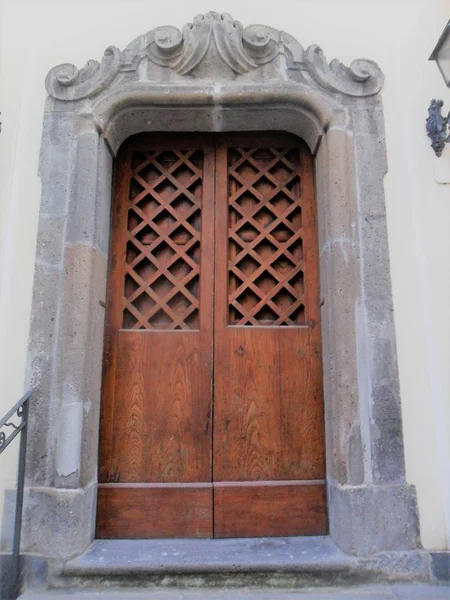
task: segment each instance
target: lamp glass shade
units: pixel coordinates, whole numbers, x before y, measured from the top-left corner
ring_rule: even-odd
[[[446,85],[450,87],[450,20],[446,26],[441,36],[435,49],[430,57],[430,60],[435,60],[445,81]]]
[[[439,52],[436,61],[439,68],[443,76],[447,86],[450,86],[450,35],[448,35],[446,40]]]

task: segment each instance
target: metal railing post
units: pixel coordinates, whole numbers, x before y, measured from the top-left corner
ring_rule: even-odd
[[[15,574],[17,585],[20,581],[21,576],[20,555],[20,550],[23,510],[24,485],[25,477],[26,451],[28,426],[29,400],[27,399],[22,406],[22,420],[25,424],[21,432],[19,454],[17,482],[16,502],[14,528],[13,541],[13,547],[12,549]]]
[[[14,589],[8,591],[10,598],[17,598],[20,592],[21,574],[21,561],[20,552],[25,476],[27,437],[27,431],[29,411],[29,399],[32,391],[28,391],[23,397],[0,421],[0,455],[4,451],[15,438],[20,434],[20,441],[18,465],[17,484],[14,521],[11,562],[11,571],[9,579],[12,583]],[[5,432],[1,430],[4,427],[11,427],[14,429],[8,437]],[[21,421],[17,424],[12,421],[15,417],[19,417]]]

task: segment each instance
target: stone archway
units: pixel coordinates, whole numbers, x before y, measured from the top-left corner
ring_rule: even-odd
[[[304,50],[289,34],[255,24],[245,29],[228,15],[210,13],[197,17],[181,31],[173,27],[160,27],[136,39],[122,52],[110,46],[100,64],[91,60],[80,72],[72,65],[60,65],[51,70],[45,81],[49,95],[46,106],[40,165],[42,192],[31,329],[29,367],[31,384],[36,390],[32,407],[28,454],[25,544],[29,550],[61,561],[82,552],[92,540],[95,517],[98,429],[112,162],[119,145],[132,134],[144,131],[215,131],[284,130],[302,137],[315,155],[319,230],[330,535],[345,552],[360,555],[417,548],[419,540],[415,490],[406,484],[383,185],[386,164],[382,107],[379,93],[384,79],[377,65],[367,60],[354,61],[348,69],[336,60],[328,64],[317,45]]]

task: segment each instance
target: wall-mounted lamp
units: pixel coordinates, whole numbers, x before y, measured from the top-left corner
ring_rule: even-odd
[[[431,145],[437,156],[441,156],[445,143],[450,142],[450,111],[447,117],[442,117],[441,110],[443,104],[442,100],[433,99],[428,109],[429,115],[426,121],[426,126],[428,135],[432,141]],[[450,20],[449,20],[436,45],[429,59],[436,61],[446,84],[450,89]]]

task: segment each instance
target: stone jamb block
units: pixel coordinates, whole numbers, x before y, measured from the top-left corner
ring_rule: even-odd
[[[49,487],[30,487],[26,489],[24,520],[23,526],[24,536],[22,543],[27,552],[45,556],[57,560],[64,560],[71,556],[75,556],[81,553],[89,544],[93,538],[95,525],[96,483],[92,483],[85,488],[68,489]]]
[[[420,548],[420,540],[418,534],[418,520],[417,501],[414,487],[406,485],[378,485],[342,486],[330,481],[328,485],[331,534],[332,538],[336,541],[341,549],[351,554],[362,555],[369,555],[387,551],[407,550]]]

